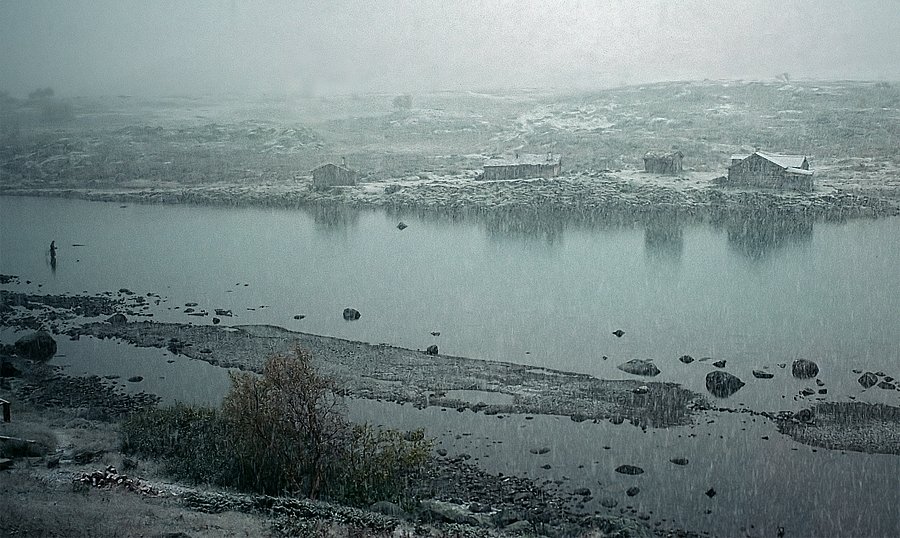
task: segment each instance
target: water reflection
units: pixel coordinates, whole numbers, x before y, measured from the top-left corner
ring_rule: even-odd
[[[537,210],[525,211],[501,211],[486,213],[482,220],[486,228],[489,237],[496,240],[517,239],[523,239],[543,242],[549,245],[561,243],[565,226],[565,218],[551,212]]]
[[[359,218],[359,211],[342,205],[317,205],[312,212],[315,226],[317,230],[330,231],[345,231],[356,226]]]
[[[736,251],[753,260],[763,260],[778,250],[787,246],[811,242],[813,230],[813,216],[798,212],[750,212],[731,214],[718,224],[724,227],[727,233],[728,244]]]
[[[675,215],[665,215],[651,219],[645,224],[644,239],[645,252],[648,258],[666,260],[677,261],[681,259],[684,246],[683,225]]]

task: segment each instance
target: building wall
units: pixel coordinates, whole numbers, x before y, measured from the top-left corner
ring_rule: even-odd
[[[728,168],[728,184],[736,186],[743,186],[777,188],[783,188],[799,190],[812,190],[812,176],[787,173],[785,169],[755,154]]]
[[[673,155],[675,156],[659,157],[645,157],[644,159],[645,171],[652,173],[665,174],[675,174],[683,172],[682,159],[679,155]]]
[[[313,185],[317,187],[352,185],[356,185],[356,173],[334,165],[326,165],[313,170]]]
[[[547,178],[560,176],[561,170],[561,163],[551,163],[549,164],[526,164],[503,166],[489,166],[484,168],[484,179],[489,180],[518,179],[543,177]]]

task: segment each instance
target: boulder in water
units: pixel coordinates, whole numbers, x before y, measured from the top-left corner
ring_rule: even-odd
[[[706,375],[706,386],[708,391],[713,395],[719,398],[725,398],[732,395],[746,384],[735,376],[726,372],[720,371],[712,371]]]
[[[22,337],[15,342],[14,347],[17,355],[24,358],[35,360],[48,360],[56,354],[57,348],[56,342],[48,332],[44,331],[38,331]]]
[[[343,312],[343,318],[346,320],[358,320],[362,315],[357,310],[350,308],[345,308]]]
[[[633,359],[617,366],[618,369],[635,375],[648,376],[657,376],[661,371],[650,361],[638,359]]]
[[[815,362],[805,359],[797,359],[792,364],[792,374],[795,378],[802,379],[814,378],[819,374],[819,368]]]
[[[878,383],[878,378],[873,372],[867,372],[858,379],[859,384],[866,388],[870,388]]]

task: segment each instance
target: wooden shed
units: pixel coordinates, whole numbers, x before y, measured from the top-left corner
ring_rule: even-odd
[[[643,158],[645,170],[646,172],[660,174],[678,174],[683,171],[683,167],[682,163],[684,155],[681,151],[666,152],[650,151],[645,154]]]
[[[560,176],[561,170],[561,155],[549,153],[540,155],[536,154],[517,154],[511,157],[501,157],[488,159],[484,164],[483,180],[491,180],[537,178],[541,177],[547,178]]]
[[[813,183],[813,173],[809,168],[809,162],[805,156],[795,155],[782,155],[757,151],[749,155],[732,155],[726,183],[731,186],[746,186],[780,188],[803,190],[811,190]]]
[[[330,163],[326,163],[312,170],[313,186],[319,188],[334,186],[341,186],[356,185],[357,181],[357,176],[356,172],[342,165],[337,165]]]

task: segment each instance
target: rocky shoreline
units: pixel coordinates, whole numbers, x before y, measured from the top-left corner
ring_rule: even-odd
[[[180,204],[226,207],[316,208],[380,209],[399,214],[413,213],[423,216],[486,219],[488,224],[501,220],[505,222],[534,221],[530,216],[539,215],[563,222],[613,224],[617,223],[654,222],[662,218],[679,218],[685,221],[719,222],[740,214],[766,212],[793,214],[812,220],[838,221],[855,218],[875,218],[900,215],[900,192],[851,183],[825,186],[809,192],[786,191],[771,189],[731,189],[718,186],[714,179],[657,181],[648,175],[631,171],[625,174],[604,170],[548,179],[481,181],[468,174],[430,179],[394,179],[345,187],[314,189],[308,179],[255,184],[212,183],[201,185],[169,185],[150,188],[83,188],[20,186],[0,186],[0,196],[47,196],[119,203]]]

